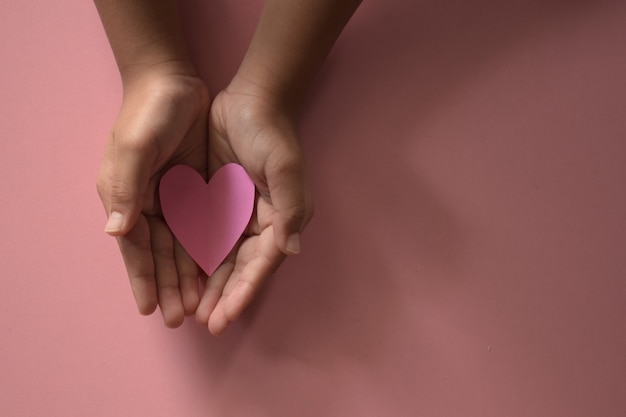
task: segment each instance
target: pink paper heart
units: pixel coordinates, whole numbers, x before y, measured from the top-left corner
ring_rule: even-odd
[[[162,212],[167,224],[184,249],[210,277],[232,249],[245,229],[252,215],[255,195],[255,186],[241,165],[232,163],[223,166],[213,175],[208,184],[204,180],[193,168],[182,165],[177,165],[168,170],[161,179],[159,190]]]

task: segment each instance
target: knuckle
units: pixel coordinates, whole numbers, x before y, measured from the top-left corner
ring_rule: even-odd
[[[307,216],[307,211],[305,206],[303,205],[299,205],[291,208],[288,213],[290,218],[294,221],[301,223],[306,220]]]
[[[283,211],[285,217],[284,218],[288,229],[299,230],[303,228],[307,224],[310,219],[309,212],[307,208],[304,204],[298,204],[300,205],[293,206]]]
[[[96,180],[96,189],[99,196],[101,200],[105,203],[110,202],[111,198],[111,186],[110,188],[111,181],[109,176],[105,174],[104,170],[101,170]]]
[[[108,185],[108,190],[111,202],[121,204],[125,204],[133,202],[135,198],[135,194],[129,184],[123,181],[119,180],[111,180]]]
[[[277,175],[293,175],[293,173],[301,174],[304,166],[304,161],[303,156],[296,150],[292,151],[286,152],[279,156],[277,162],[276,167]]]

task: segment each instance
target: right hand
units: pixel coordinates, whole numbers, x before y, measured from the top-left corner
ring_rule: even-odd
[[[255,211],[247,230],[239,243],[208,281],[196,312],[196,320],[207,327],[212,334],[220,335],[230,323],[238,318],[242,312],[252,301],[270,275],[281,265],[287,255],[294,255],[300,252],[300,235],[313,215],[313,202],[306,174],[304,155],[300,146],[293,116],[261,89],[238,79],[217,95],[211,107],[209,129],[209,173],[213,172],[226,163],[234,162],[243,165],[255,184],[257,192]]]
[[[108,218],[105,231],[116,238],[125,263],[133,292],[140,314],[150,314],[159,306],[167,327],[177,327],[183,322],[184,316],[195,313],[199,300],[198,278],[200,271],[195,263],[175,239],[163,219],[157,195],[157,189],[160,178],[169,167],[176,164],[190,165],[207,179],[207,116],[210,102],[208,90],[204,82],[192,73],[169,67],[149,70],[124,85],[124,94],[122,106],[108,139],[97,182],[97,188]]]

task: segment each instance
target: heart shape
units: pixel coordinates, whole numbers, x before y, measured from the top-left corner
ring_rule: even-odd
[[[177,165],[169,169],[161,179],[159,189],[161,208],[166,222],[174,235],[186,251],[210,277],[233,248],[247,226],[253,211],[255,192],[255,186],[243,167],[237,164],[231,163],[223,166],[213,175],[208,184],[204,180],[193,168],[183,165]]]

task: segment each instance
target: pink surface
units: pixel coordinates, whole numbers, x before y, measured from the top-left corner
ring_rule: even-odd
[[[177,239],[199,266],[210,276],[227,256],[247,226],[252,214],[255,195],[255,186],[242,166],[235,164],[226,164],[216,171],[207,184],[199,173],[190,167],[182,165],[173,166],[163,176],[159,186],[160,202],[165,220]]]
[[[303,121],[302,138],[316,197],[316,215],[303,237],[303,254],[289,259],[251,309],[219,339],[190,321],[176,331],[166,329],[158,316],[143,318],[137,314],[117,246],[103,231],[105,219],[94,185],[104,141],[121,101],[115,65],[92,3],[83,1],[46,2],[29,0],[0,3],[0,218],[3,226],[0,241],[0,416],[229,416],[243,416],[620,417],[626,415],[626,122],[626,1],[488,0],[366,1],[343,35],[316,86]],[[257,1],[185,0],[188,35],[194,39],[196,60],[214,92],[225,84],[239,62],[261,6]]]

